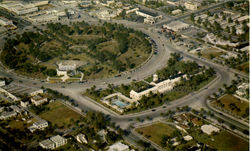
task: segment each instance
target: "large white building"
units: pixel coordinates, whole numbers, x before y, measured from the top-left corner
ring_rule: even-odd
[[[45,149],[52,149],[50,150],[55,149],[55,143],[50,140],[51,139],[47,139],[45,140],[44,140],[40,142],[39,143],[40,146]]]
[[[16,1],[12,1],[5,3],[1,4],[2,7],[8,10],[12,11],[18,15],[22,15],[38,11],[38,6],[37,8],[34,4],[28,3],[23,3]]]
[[[12,117],[16,116],[18,114],[14,111],[12,111],[10,112],[5,111],[1,113],[3,114],[0,115],[0,120],[5,120]]]
[[[140,100],[143,96],[147,96],[151,93],[149,92],[156,93],[162,93],[172,90],[173,88],[176,84],[176,83],[180,81],[181,77],[180,77],[173,79],[169,79],[156,84],[155,83],[151,83],[154,84],[154,87],[151,88],[143,91],[141,92],[136,92],[133,90],[130,91],[130,98],[131,98],[136,101]]]

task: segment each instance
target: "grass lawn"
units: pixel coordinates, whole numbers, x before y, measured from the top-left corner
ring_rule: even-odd
[[[157,124],[153,124],[149,126],[139,128],[138,127],[135,131],[139,133],[140,134],[141,134],[157,144],[160,145],[161,140],[164,135],[170,136],[176,129],[173,127],[164,123],[155,123]]]
[[[245,101],[241,101],[241,100],[231,95],[227,95],[223,96],[220,100],[212,102],[212,105],[219,106],[235,115],[241,116],[242,117],[246,117],[250,115],[244,115],[246,114],[246,110],[248,110],[249,104],[249,103]],[[234,109],[231,104],[235,104],[235,106],[239,109],[241,110]]]
[[[215,48],[210,48],[206,49],[206,50],[201,52],[203,57],[207,59],[211,59],[211,56],[215,57],[219,57],[218,56],[223,54],[223,52]]]
[[[38,116],[50,122],[55,125],[55,124],[59,126],[59,127],[62,126],[69,124],[73,124],[75,120],[76,121],[80,119],[81,115],[80,115],[58,101],[57,101],[50,103],[46,106],[50,108],[48,111],[44,112]]]
[[[194,133],[196,134],[191,134],[194,138],[195,139],[206,144],[207,144],[213,148],[217,149],[219,151],[248,151],[248,149],[249,143],[234,135],[230,133],[225,131],[221,131],[219,134],[212,136],[213,135],[209,136],[208,135],[203,133],[202,134]]]

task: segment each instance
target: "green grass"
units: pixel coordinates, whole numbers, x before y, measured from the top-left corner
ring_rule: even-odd
[[[231,95],[226,95],[221,98],[221,99],[217,101],[217,100],[212,102],[212,105],[221,107],[227,111],[228,111],[233,114],[238,116],[245,117],[250,115],[244,115],[246,114],[246,110],[248,110],[249,104],[248,102],[241,100]],[[240,111],[238,111],[235,109],[233,110],[230,106],[231,103],[235,104],[238,109],[239,107]],[[225,106],[222,106],[223,105]]]
[[[170,136],[170,135],[177,129],[173,127],[164,123],[155,123],[157,124],[153,124],[149,126],[139,128],[138,127],[135,131],[139,133],[140,134],[141,134],[146,137],[150,140],[159,145],[160,145],[161,140],[164,135]]]
[[[228,132],[224,131],[220,132],[220,133],[213,136],[208,136],[208,135],[203,133],[201,134],[195,132],[191,134],[197,141],[202,142],[206,144],[207,144],[213,148],[217,149],[219,151],[248,151],[248,149],[249,143],[238,137]]]
[[[57,125],[60,127],[69,124],[74,124],[74,121],[79,120],[81,116],[82,115],[80,115],[66,106],[61,103],[62,102],[56,101],[47,105],[50,109],[48,111],[44,112],[38,116],[50,122],[54,125],[56,124]]]

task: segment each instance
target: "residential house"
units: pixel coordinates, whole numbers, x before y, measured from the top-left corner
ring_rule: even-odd
[[[38,106],[48,101],[47,98],[48,97],[39,96],[41,95],[37,95],[31,98],[31,102],[36,106]]]

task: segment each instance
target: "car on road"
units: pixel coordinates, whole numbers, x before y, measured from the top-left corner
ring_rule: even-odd
[[[127,76],[127,79],[131,79],[130,75],[128,78]]]
[[[150,110],[153,112],[157,110],[155,109]]]

